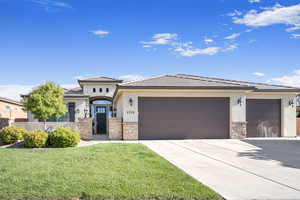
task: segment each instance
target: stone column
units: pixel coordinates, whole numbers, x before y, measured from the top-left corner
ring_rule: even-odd
[[[247,134],[247,122],[232,122],[231,127],[231,131],[230,138],[233,139],[242,139],[246,138]]]
[[[123,139],[126,140],[138,140],[138,122],[124,122],[123,125]]]
[[[79,119],[79,122],[76,122],[77,124],[78,129],[81,139],[86,140],[91,140],[93,138],[92,123],[92,118],[86,118],[82,119]]]
[[[111,117],[110,119],[109,117],[109,139],[114,140],[121,140],[122,138],[122,119],[120,118]]]

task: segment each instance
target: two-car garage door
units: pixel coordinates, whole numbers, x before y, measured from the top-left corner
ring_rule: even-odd
[[[139,139],[190,139],[213,138],[229,138],[229,98],[204,98],[158,97],[140,97],[138,102],[139,118]]]
[[[229,138],[230,122],[230,111],[229,98],[203,98],[159,97],[140,97],[138,102],[139,118],[139,139],[196,139],[207,138],[220,139]],[[248,99],[246,103],[247,137],[281,137],[281,100],[277,99]]]

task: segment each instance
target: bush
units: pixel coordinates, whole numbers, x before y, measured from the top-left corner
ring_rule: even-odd
[[[49,144],[55,147],[59,147],[63,148],[68,147],[75,147],[80,141],[80,137],[77,131],[62,127],[58,127],[57,129],[50,134],[49,139]]]
[[[24,145],[25,147],[34,148],[38,148],[45,147],[47,142],[48,136],[49,135],[45,132],[41,130],[37,130],[33,131],[28,131],[28,132],[24,134],[23,139],[24,137]]]
[[[23,136],[27,131],[23,128],[15,126],[11,126],[4,128],[0,130],[0,140],[5,144],[12,144],[18,141],[23,139]]]

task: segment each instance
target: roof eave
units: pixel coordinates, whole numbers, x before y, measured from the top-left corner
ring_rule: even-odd
[[[116,88],[121,89],[173,89],[177,90],[184,89],[201,90],[254,90],[257,88],[253,87],[243,87],[225,86],[124,86],[120,85]]]
[[[108,83],[121,83],[124,81],[122,80],[104,80],[106,81],[102,80],[78,80],[79,85],[81,83],[88,83],[92,82],[93,84],[93,82]]]
[[[64,95],[64,98],[90,98],[90,96],[86,95]],[[22,98],[25,98],[29,96],[30,95],[21,95]]]
[[[254,92],[288,92],[286,93],[291,92],[296,93],[300,93],[300,89],[255,89]]]
[[[0,101],[5,102],[11,104],[13,104],[18,106],[22,106],[24,105],[20,102],[14,101],[15,100],[5,99],[0,99]]]
[[[64,98],[90,98],[90,96],[84,95],[64,95]]]

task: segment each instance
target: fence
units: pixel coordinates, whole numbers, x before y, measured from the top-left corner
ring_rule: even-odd
[[[77,122],[46,122],[46,124],[43,123],[45,122],[15,122],[11,124],[17,126],[22,127],[28,130],[37,130],[39,129],[44,130],[45,126],[46,128],[46,130],[52,130],[58,127],[63,127],[71,129],[76,130],[78,131],[82,139],[87,140],[91,140],[93,136],[92,133],[92,119],[90,118],[85,118],[87,119],[82,119]]]

